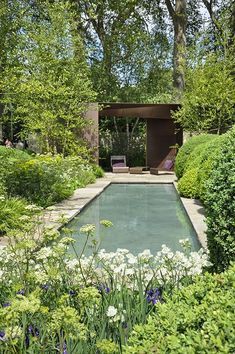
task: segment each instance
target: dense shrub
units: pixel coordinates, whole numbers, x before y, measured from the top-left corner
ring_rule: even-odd
[[[10,194],[24,197],[30,201],[44,207],[64,199],[71,195],[76,188],[85,186],[87,184],[95,181],[95,176],[91,167],[80,158],[74,157],[63,158],[59,156],[54,157],[46,155],[33,158],[27,161],[22,161],[15,163],[14,167],[11,171],[6,182],[7,190]]]
[[[224,139],[222,144],[220,153],[216,155],[211,176],[206,186],[205,204],[206,208],[208,231],[207,230],[208,247],[210,251],[210,256],[216,270],[220,271],[228,267],[230,261],[235,260],[235,128],[234,128],[224,136]]]
[[[92,164],[92,168],[95,175],[95,177],[99,178],[104,176],[104,172],[102,168],[99,166],[94,164],[93,166]]]
[[[198,192],[201,201],[205,201],[205,195],[207,187],[206,186],[207,180],[210,178],[216,157],[220,154],[220,150],[224,142],[225,136],[226,135],[220,135],[212,141],[208,143],[204,146],[205,148],[203,152],[200,157],[201,158],[200,167],[198,173]]]
[[[185,165],[183,177],[179,180],[179,191],[182,196],[190,198],[200,198],[203,202],[205,191],[205,184],[211,173],[213,166],[213,162],[220,149],[220,147],[223,141],[223,136],[215,136],[213,139],[206,143],[200,144],[199,146],[195,147],[191,154],[188,156],[187,161]]]
[[[197,198],[198,196],[198,178],[197,180],[198,174],[198,168],[193,168],[186,172],[180,180],[178,184],[178,189],[180,193],[181,196],[189,198]]]
[[[235,265],[223,274],[215,275],[207,274],[197,278],[195,284],[186,287],[174,294],[172,298],[163,303],[158,302],[156,314],[151,317],[146,325],[136,325],[129,341],[129,345],[124,349],[124,353],[128,354],[171,353],[234,353],[235,349],[235,309],[234,305],[235,291]]]
[[[28,153],[25,152],[20,150],[8,148],[1,146],[0,147],[0,184],[4,185],[6,180],[7,180],[8,176],[12,171],[12,169],[14,169],[15,164],[19,161],[26,161],[30,159],[31,158]]]
[[[175,163],[175,172],[177,177],[180,178],[183,176],[184,170],[187,163],[187,160],[190,155],[197,146],[205,143],[216,138],[216,135],[204,134],[206,135],[203,135],[195,136],[189,139],[180,149],[177,155]]]

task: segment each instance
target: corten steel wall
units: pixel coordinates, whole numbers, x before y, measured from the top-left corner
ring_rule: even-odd
[[[171,116],[171,112],[178,109],[180,105],[174,104],[140,104],[118,103],[103,103],[104,107],[99,113],[99,117],[105,116],[108,117],[137,117],[146,119],[147,125],[146,157],[146,165],[149,167],[162,167],[163,162],[170,156],[172,157],[172,151],[169,147],[176,144],[182,145],[183,141],[183,132],[179,125],[175,123]]]

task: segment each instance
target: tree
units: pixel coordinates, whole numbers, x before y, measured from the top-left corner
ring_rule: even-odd
[[[142,82],[146,83],[149,75],[153,80],[148,80],[148,88],[152,93],[154,86],[159,87],[158,82],[153,75],[154,71],[159,72],[163,69],[161,76],[165,73],[168,74],[166,67],[169,57],[169,49],[170,47],[165,30],[166,26],[164,19],[164,14],[160,6],[155,9],[148,1],[132,0],[124,1],[104,0],[86,1],[71,0],[76,12],[76,18],[80,35],[84,38],[85,45],[89,52],[89,64],[91,68],[93,85],[99,93],[98,98],[99,101],[113,102],[117,101],[142,102],[147,100],[148,91]]]
[[[11,55],[19,58],[18,64],[13,66],[6,65],[2,78],[2,88],[4,94],[5,116],[7,120],[9,109],[13,112],[15,121],[20,121],[22,125],[22,130],[27,137],[29,133],[37,134],[43,150],[47,152],[68,154],[79,150],[83,142],[82,133],[87,124],[83,116],[87,103],[95,100],[95,95],[91,88],[91,83],[88,77],[88,70],[82,42],[77,34],[70,8],[67,3],[57,2],[53,4],[46,0],[42,5],[37,7],[38,13],[35,19],[35,7],[31,8],[30,3],[22,4],[24,11],[19,13],[20,30],[18,34],[19,41]]]
[[[211,132],[220,134],[225,131],[235,123],[234,115],[235,99],[235,82],[231,74],[234,63],[234,56],[229,56],[225,59],[222,53],[213,53],[204,58],[195,66],[187,69],[186,76],[186,89],[182,99],[182,108],[178,111],[174,115],[178,122],[187,130],[200,133],[205,132]]]
[[[180,99],[181,96],[184,89],[185,83],[185,77],[184,73],[185,69],[186,45],[186,26],[187,22],[186,11],[186,0],[176,0],[174,7],[171,0],[165,0],[166,5],[170,16],[172,20],[174,29],[174,39],[173,62],[173,86],[176,90],[176,99]]]

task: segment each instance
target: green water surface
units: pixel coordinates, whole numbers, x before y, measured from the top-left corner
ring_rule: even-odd
[[[66,226],[73,230],[73,236],[77,241],[75,245],[78,255],[81,251],[85,241],[85,235],[79,233],[80,227],[85,224],[96,224],[96,233],[95,238],[98,244],[107,251],[115,251],[119,248],[124,248],[130,250],[133,254],[137,254],[145,249],[149,249],[153,254],[161,249],[161,245],[165,244],[173,250],[181,250],[179,242],[180,239],[188,238],[192,244],[192,250],[198,250],[200,245],[195,232],[175,189],[172,184],[111,184],[104,192],[93,201],[76,217]],[[113,227],[107,229],[98,222],[103,219],[107,219],[113,222]],[[90,254],[91,252],[88,247],[85,254]]]

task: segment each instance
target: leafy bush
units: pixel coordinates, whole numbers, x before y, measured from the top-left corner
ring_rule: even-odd
[[[203,135],[195,136],[191,138],[180,148],[178,153],[176,157],[175,166],[175,172],[178,179],[182,177],[184,173],[185,167],[187,163],[187,161],[190,155],[197,146],[205,143],[216,138],[216,135],[204,134],[206,135]]]
[[[179,180],[179,190],[182,196],[192,198],[200,198],[203,202],[205,191],[205,185],[211,173],[213,166],[213,162],[216,156],[220,150],[220,147],[223,142],[223,135],[221,136],[215,136],[213,139],[206,143],[203,143],[195,147],[194,149],[188,157],[184,169],[184,173],[183,177]]]
[[[235,259],[235,176],[235,128],[234,128],[225,135],[221,148],[220,153],[215,156],[215,160],[213,164],[213,170],[206,186],[205,204],[206,208],[208,229],[207,231],[208,247],[210,251],[210,256],[216,270],[220,271],[228,267],[229,263]]]
[[[204,149],[200,157],[200,168],[198,172],[198,193],[201,201],[205,201],[205,195],[207,187],[206,186],[207,180],[209,179],[213,169],[215,159],[220,152],[221,147],[223,144],[225,135],[220,135],[220,136],[205,144]]]
[[[129,354],[170,353],[233,353],[235,350],[235,309],[234,305],[235,291],[235,265],[223,274],[216,275],[206,274],[197,278],[195,284],[190,285],[175,293],[171,299],[167,299],[166,303],[158,303],[156,313],[148,321],[147,325],[139,325],[135,326],[127,347],[124,347],[124,353]]]
[[[18,198],[6,198],[2,195],[0,198],[0,236],[4,235],[13,230],[24,230],[26,225],[28,226],[29,221],[31,220],[31,216],[40,210],[37,206],[29,205],[25,200]]]
[[[15,164],[19,161],[26,161],[30,159],[31,157],[25,152],[20,150],[9,148],[5,148],[7,147],[0,146],[0,184],[4,185],[6,180],[7,180],[8,176],[12,171],[12,169],[14,169]]]
[[[80,158],[72,157],[63,158],[59,155],[54,157],[47,155],[41,156],[25,161],[16,162],[9,175],[6,181],[7,192],[14,196],[21,196],[41,206],[45,207],[59,201],[69,197],[76,188],[85,186],[86,184],[94,182],[95,178],[92,168]]]
[[[92,168],[94,172],[95,176],[95,177],[99,178],[104,176],[104,172],[102,168],[99,166],[94,164],[93,166],[92,164]]]
[[[178,189],[180,193],[183,197],[192,198],[197,198],[199,193],[198,192],[198,168],[193,168],[185,173],[178,183]]]

